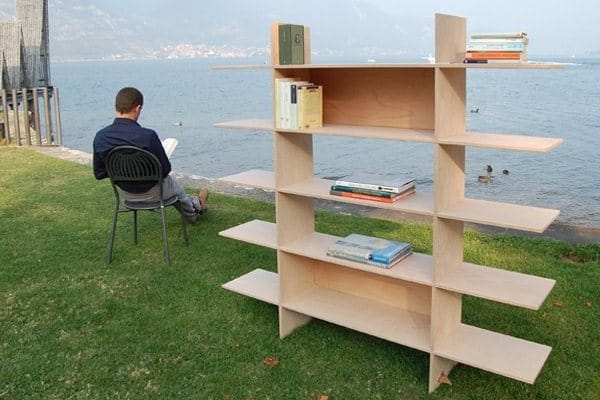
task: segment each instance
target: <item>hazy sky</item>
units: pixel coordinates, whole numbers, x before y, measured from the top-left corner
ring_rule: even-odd
[[[513,31],[527,31],[531,39],[529,48],[531,52],[573,54],[600,50],[600,1],[596,0],[509,0],[491,1],[469,0],[438,1],[432,0],[400,1],[396,0],[363,0],[378,6],[390,13],[409,16],[429,16],[439,12],[462,16],[468,18],[468,32]]]

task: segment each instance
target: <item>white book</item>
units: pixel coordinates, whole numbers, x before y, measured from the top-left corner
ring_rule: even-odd
[[[336,180],[335,184],[339,186],[343,186],[396,193],[402,193],[405,191],[415,187],[416,182],[414,178],[401,175],[381,175],[365,173],[355,173]]]
[[[165,151],[166,155],[170,158],[178,144],[178,140],[175,138],[167,138],[163,140],[162,139],[162,144]]]
[[[274,115],[275,123],[276,128],[284,128],[285,122],[285,112],[284,107],[285,87],[284,83],[292,81],[292,78],[276,78],[274,88],[275,99],[274,103],[275,109],[275,117]]]

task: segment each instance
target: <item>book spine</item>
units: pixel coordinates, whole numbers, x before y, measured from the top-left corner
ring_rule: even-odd
[[[523,38],[527,37],[527,33],[525,32],[511,32],[507,33],[479,33],[471,34],[470,38],[474,39],[493,38]]]
[[[278,26],[279,49],[279,64],[284,65],[291,64],[292,60],[292,43],[291,32],[292,28],[291,24],[282,24]]]
[[[386,203],[393,203],[397,198],[388,198],[358,193],[339,191],[330,190],[329,194],[344,197],[357,199],[374,201]]]
[[[465,52],[465,59],[484,59],[488,60],[493,59],[518,60],[521,60],[521,52],[512,52],[490,51],[486,51],[484,52]]]
[[[367,260],[366,263],[368,265],[386,269],[388,269],[393,265],[389,263],[385,263],[372,260]]]
[[[506,37],[501,37],[479,38],[475,38],[471,37],[468,42],[475,43],[522,43],[526,46],[529,42],[529,38],[527,37],[512,38]]]
[[[483,42],[485,43],[477,42],[471,42],[467,44],[466,50],[475,52],[480,51],[491,51],[514,52],[521,52],[525,51],[526,47],[523,42],[501,42],[503,43],[495,42]]]
[[[289,122],[290,120],[289,128],[296,129],[299,127],[298,120],[298,112],[297,93],[298,83],[290,83],[290,111]]]
[[[356,255],[339,251],[328,250],[326,254],[329,256],[333,257],[340,258],[356,262],[365,263],[367,262],[368,258],[363,257],[359,255]]]
[[[412,253],[412,248],[408,247],[396,253],[391,256],[387,256],[379,254],[378,255],[375,251],[371,256],[370,260],[377,262],[384,263],[393,263],[402,259],[406,257],[410,254]]]
[[[300,25],[291,25],[290,33],[291,35],[291,64],[304,64],[304,26]]]
[[[332,185],[330,190],[337,191],[359,193],[376,196],[380,197],[391,198],[396,196],[397,194],[393,192],[389,192],[377,190],[372,190],[354,187],[338,185]]]

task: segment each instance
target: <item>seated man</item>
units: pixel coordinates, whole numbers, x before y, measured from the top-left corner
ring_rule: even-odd
[[[177,181],[170,175],[171,169],[171,164],[165,152],[157,133],[153,130],[141,127],[138,123],[143,104],[143,94],[138,90],[131,87],[125,87],[118,92],[115,102],[116,116],[112,124],[98,131],[93,142],[93,169],[96,179],[103,179],[108,177],[105,162],[105,158],[114,147],[124,145],[132,145],[149,151],[155,155],[161,163],[163,171],[163,194],[164,200],[177,196],[179,201],[177,208],[185,217],[188,222],[193,223],[197,220],[198,216],[206,211],[207,205],[208,190],[204,188],[195,196],[187,195]],[[127,185],[120,184],[124,196],[128,201],[149,202],[159,201],[159,188],[157,184],[151,188],[144,187],[134,184]]]

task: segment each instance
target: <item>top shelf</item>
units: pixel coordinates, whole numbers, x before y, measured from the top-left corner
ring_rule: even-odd
[[[428,69],[440,68],[463,69],[562,69],[566,65],[558,63],[538,63],[534,62],[520,63],[517,62],[513,63],[489,63],[485,64],[463,63],[386,63],[367,63],[345,64],[304,64],[282,65],[259,64],[253,65],[221,65],[211,67],[215,70],[258,69],[293,69],[297,70],[306,69],[376,69],[387,68],[400,69],[404,68],[411,69],[419,68]]]

